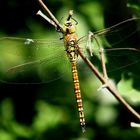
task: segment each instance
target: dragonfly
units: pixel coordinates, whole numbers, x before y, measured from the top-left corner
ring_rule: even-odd
[[[106,40],[104,44],[108,48],[103,50],[107,56],[108,60],[113,62],[109,67],[108,73],[111,73],[117,70],[122,70],[127,67],[134,65],[139,69],[140,57],[140,52],[138,48],[138,44],[136,44],[136,48],[132,48],[130,43],[125,43],[132,40],[137,33],[138,33],[139,29],[132,30],[131,28],[135,23],[135,22],[140,20],[139,18],[132,18],[124,21],[108,28],[98,31],[94,32],[90,32],[86,35],[82,37],[78,38],[76,33],[76,29],[77,21],[73,17],[73,11],[70,11],[64,25],[61,25],[44,3],[40,0],[38,1],[45,10],[49,14],[50,18],[49,18],[40,11],[39,10],[38,15],[42,16],[46,20],[52,25],[53,25],[58,32],[62,33],[62,37],[57,40],[36,39],[26,38],[8,37],[4,37],[0,38],[0,54],[3,59],[4,60],[0,60],[1,67],[0,70],[0,78],[1,82],[9,83],[22,84],[29,84],[42,83],[49,82],[63,75],[67,65],[71,67],[72,75],[74,86],[74,91],[76,99],[78,111],[79,112],[80,124],[83,132],[85,132],[85,118],[82,100],[79,80],[77,67],[77,63],[81,63],[78,52],[79,48],[87,57],[89,57],[94,60],[94,55],[98,57],[100,48],[100,41],[97,41],[99,37],[104,39],[104,37],[108,38],[112,40],[111,46]],[[118,48],[117,46],[123,43],[123,48]],[[97,52],[93,45],[93,44],[97,45]],[[121,58],[115,62],[116,57]],[[119,62],[122,58],[125,62]],[[59,68],[55,67],[59,64]],[[111,63],[107,63],[107,68],[109,64]],[[124,48],[125,45],[128,48]],[[118,63],[114,65],[113,63]]]

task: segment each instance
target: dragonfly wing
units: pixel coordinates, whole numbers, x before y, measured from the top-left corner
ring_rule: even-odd
[[[68,62],[67,63],[67,58],[63,44],[64,43],[59,40],[55,40],[52,42],[44,40],[31,39],[11,38],[1,38],[0,41],[0,54],[3,59],[1,59],[0,64],[1,66],[0,71],[0,80],[4,82],[13,83],[42,83],[49,82],[60,77],[60,75],[66,71]],[[62,69],[65,71],[61,71]]]
[[[108,72],[109,76],[118,81],[123,77],[121,76],[125,75],[126,78],[130,77],[132,78],[134,83],[136,83],[138,79],[140,79],[138,72],[140,68],[140,25],[139,23],[140,19],[135,19],[128,22],[125,22],[116,26],[114,32],[113,29],[111,34],[106,34],[107,44],[105,44],[105,47],[108,48],[112,48],[112,51],[108,51],[107,54],[107,64]],[[113,50],[114,48],[114,52]]]
[[[140,67],[140,25],[139,23],[140,19],[138,18],[134,18],[120,23],[109,28],[105,29],[95,32],[93,32],[93,37],[92,35],[91,42],[92,42],[90,47],[92,48],[93,52],[92,51],[93,56],[91,57],[91,61],[96,65],[98,66],[100,70],[102,70],[101,65],[99,52],[99,48],[102,47],[104,48],[106,62],[107,70],[109,76],[117,81],[121,80],[122,75],[125,75],[129,77],[131,75],[134,82],[135,84],[139,78],[140,81],[139,71]],[[79,44],[85,44],[81,46],[86,46],[87,43],[89,39],[88,40],[88,35],[79,39]],[[80,47],[83,48],[85,47]]]
[[[140,50],[132,48],[112,48],[108,49],[104,49],[105,59],[104,57],[106,64],[107,73],[109,77],[109,78],[114,79],[116,82],[117,84],[124,76],[126,79],[129,78],[135,83],[137,83],[140,79],[139,70],[140,72]],[[101,57],[98,51],[96,52],[98,53],[94,53],[94,54],[91,58],[92,63],[96,65],[100,71],[103,71],[101,63]]]
[[[95,36],[98,37],[102,38],[102,41],[104,37],[107,41],[105,45],[108,45],[106,46],[116,48],[121,47],[119,48],[124,47],[122,48],[126,47],[129,48],[127,47],[132,47],[138,43],[139,43],[140,33],[139,34],[140,28],[140,18],[133,18],[126,20],[115,25],[105,29],[95,32],[94,33]],[[136,49],[139,46],[135,46]]]
[[[127,20],[126,20],[110,27],[105,29],[94,32],[90,32],[86,35],[80,38],[79,37],[78,43],[82,49],[82,50],[86,50],[87,53],[88,51],[89,56],[93,56],[91,55],[97,51],[94,51],[100,48],[98,47],[109,48],[128,48],[128,47],[131,48],[136,47],[134,48],[139,48],[138,44],[139,44],[140,33],[139,35],[140,28],[140,19],[138,18],[132,18]]]

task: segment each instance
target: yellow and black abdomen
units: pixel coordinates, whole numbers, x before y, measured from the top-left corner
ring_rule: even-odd
[[[79,81],[78,74],[76,66],[76,62],[72,62],[71,64],[72,66],[72,74],[74,85],[74,89],[76,100],[79,113],[80,123],[80,124],[84,133],[85,130],[85,120],[83,108],[82,99],[81,94]]]

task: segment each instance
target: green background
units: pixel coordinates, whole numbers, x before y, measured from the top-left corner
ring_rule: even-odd
[[[130,128],[130,121],[140,122],[130,113],[107,91],[96,91],[102,85],[99,81],[86,66],[82,63],[82,70],[79,70],[79,74],[86,121],[86,133],[83,134],[80,127],[74,94],[71,74],[66,70],[66,74],[57,80],[51,82],[40,84],[18,84],[0,82],[0,140],[54,140],[58,139],[75,140],[96,140],[100,139],[117,140],[130,140],[134,139],[139,140],[140,134],[140,128]],[[107,0],[73,0],[69,1],[65,0],[48,0],[44,2],[62,24],[65,19],[65,17],[70,9],[74,9],[74,17],[78,22],[78,35],[81,37],[91,31],[97,31],[109,27],[133,16],[140,17],[139,13],[140,11],[140,1],[113,0],[115,1]],[[36,12],[41,8],[36,0],[19,0],[6,0],[0,3],[0,37],[9,36],[29,38],[35,38],[58,39],[61,37],[52,26],[40,17],[36,16]],[[107,65],[110,69],[109,70],[120,65],[126,64],[127,66],[129,61],[132,63],[137,61],[136,65],[131,65],[118,70],[118,71],[109,72],[109,76],[115,81],[121,93],[130,104],[140,113],[140,100],[139,71],[140,67],[139,62],[140,58],[138,53],[130,52],[126,56],[120,57],[117,60],[111,57],[107,57],[108,61]],[[113,47],[132,47],[139,48],[140,44],[139,39],[139,29],[136,33],[136,30],[140,28],[139,24],[132,23],[131,25],[128,24],[122,25],[122,29],[117,36],[111,34],[108,38],[108,44]],[[11,44],[6,41],[3,43],[8,43],[4,52],[0,51],[1,57],[0,63],[3,70],[3,63],[9,62],[9,59],[1,53],[8,53],[5,51],[9,51]],[[50,72],[54,70],[61,74],[61,70],[66,69],[65,65],[61,67],[62,63],[53,63],[53,67],[50,67]],[[90,59],[101,71],[98,57],[94,57]],[[28,81],[33,78],[35,72],[31,70],[31,73],[27,73],[25,80]],[[28,55],[28,54],[24,49],[22,57]],[[18,48],[18,43],[13,44]],[[17,80],[22,80],[17,75]],[[133,32],[135,33],[129,36],[128,34]],[[56,74],[50,73],[51,76]],[[122,40],[120,44],[118,40]],[[108,46],[106,42],[104,46]],[[1,79],[4,75],[0,75]],[[36,81],[41,77],[37,77]],[[57,55],[57,52],[52,55]]]

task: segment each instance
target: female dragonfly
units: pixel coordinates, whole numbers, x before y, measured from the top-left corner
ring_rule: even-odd
[[[62,26],[58,21],[44,4],[41,0],[38,1],[45,10],[46,10],[50,17],[45,16],[40,10],[38,14],[47,20],[51,24],[55,27],[58,32],[62,33],[62,38],[58,40],[52,40],[34,39],[26,38],[4,37],[0,38],[0,55],[4,59],[0,61],[1,66],[0,71],[0,78],[1,82],[10,83],[22,84],[26,83],[44,83],[53,80],[65,71],[67,62],[69,61],[71,65],[72,71],[72,75],[74,86],[74,90],[76,98],[79,115],[80,120],[80,124],[84,133],[85,129],[85,121],[82,102],[80,87],[78,75],[77,70],[77,61],[79,60],[78,53],[78,49],[81,49],[84,54],[85,49],[93,59],[93,55],[96,55],[96,50],[91,45],[95,42],[98,47],[97,51],[100,48],[99,43],[97,40],[98,37],[110,37],[113,39],[117,37],[118,42],[114,41],[111,46],[115,49],[108,47],[108,49],[104,49],[104,52],[110,56],[106,58],[110,61],[114,63],[107,63],[107,66],[109,66],[108,72],[110,71],[112,72],[116,70],[121,70],[127,66],[131,69],[131,73],[135,73],[137,71],[132,70],[129,66],[133,64],[133,67],[135,64],[135,68],[139,68],[140,57],[138,47],[137,45],[135,50],[128,42],[126,46],[126,41],[131,41],[138,32],[139,29],[129,30],[135,22],[139,20],[138,18],[132,18],[122,22],[109,28],[98,31],[79,38],[76,33],[76,27],[77,21],[73,17],[73,13],[74,12],[70,11],[65,23]],[[124,48],[117,48],[118,44],[122,44]],[[114,58],[119,57],[118,61],[114,62]],[[33,75],[33,71],[37,71],[34,73],[37,75]],[[57,65],[59,65],[59,69],[56,68]],[[94,39],[93,43],[92,43],[91,39]],[[108,46],[107,42],[105,45]],[[124,36],[122,39],[122,35]],[[53,73],[55,70],[55,74]]]

